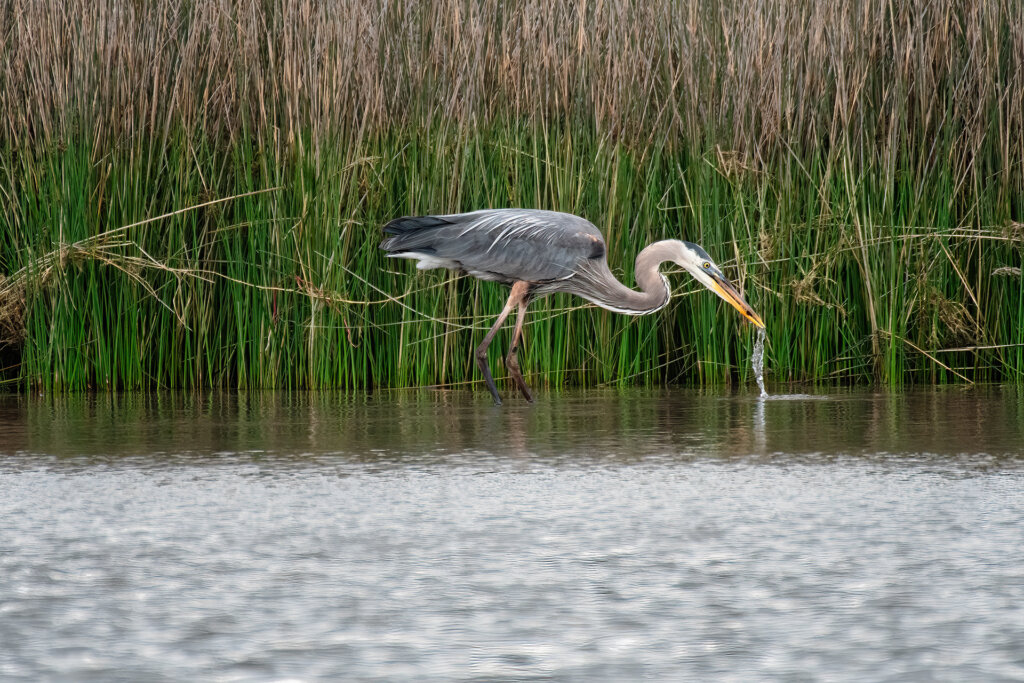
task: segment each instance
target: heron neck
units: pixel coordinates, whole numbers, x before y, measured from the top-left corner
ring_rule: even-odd
[[[640,291],[630,289],[613,278],[608,278],[610,287],[602,288],[599,296],[590,296],[586,297],[603,308],[628,315],[640,315],[652,313],[666,306],[670,298],[670,289],[668,281],[659,271],[660,265],[665,262],[674,260],[677,248],[672,240],[653,243],[639,253],[635,263],[635,277]]]
[[[659,272],[662,263],[673,261],[676,255],[676,242],[669,240],[652,243],[638,254],[635,263],[635,277],[647,306],[642,312],[647,313],[652,313],[662,308],[668,304],[671,294],[671,289],[667,278]]]

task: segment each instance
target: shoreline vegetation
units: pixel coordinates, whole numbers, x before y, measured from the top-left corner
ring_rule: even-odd
[[[1024,379],[1024,3],[900,0],[839,3],[777,0],[649,3],[468,0],[318,3],[299,0],[52,2],[13,0],[0,6],[0,383],[9,390],[42,391],[233,388],[351,389],[464,384],[478,380],[471,352],[508,294],[499,286],[386,260],[378,249],[381,225],[398,216],[513,206],[567,211],[591,219],[606,235],[611,268],[630,285],[635,254],[653,239],[678,238],[698,242],[716,258],[768,325],[767,381],[914,383],[1014,382]],[[628,319],[558,294],[532,306],[520,362],[532,385],[751,383],[752,329],[682,275],[669,273],[676,300],[657,315]]]

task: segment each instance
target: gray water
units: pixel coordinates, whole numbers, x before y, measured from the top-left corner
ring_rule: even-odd
[[[760,399],[754,394],[613,391],[539,396],[537,404],[494,407],[485,392],[388,394],[367,398],[271,394],[183,397],[10,398],[0,409],[0,679],[33,681],[288,680],[552,680],[556,681],[709,680],[991,681],[1024,679],[1024,403],[1020,389],[948,389],[899,394],[850,391]]]

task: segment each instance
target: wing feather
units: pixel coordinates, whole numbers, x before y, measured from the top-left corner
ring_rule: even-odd
[[[603,237],[595,225],[580,217],[559,212],[519,209],[499,209],[460,214],[400,218],[390,222],[384,229],[390,236],[379,245],[391,256],[420,259],[420,267],[446,267],[460,269],[478,277],[508,282],[519,280],[540,283],[568,278],[578,271],[579,265],[593,259],[604,259],[606,251]]]

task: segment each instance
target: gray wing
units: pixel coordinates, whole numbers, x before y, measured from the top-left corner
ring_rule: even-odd
[[[393,220],[383,228],[388,235],[379,246],[391,256],[418,259],[420,268],[444,267],[463,270],[479,278],[509,282],[520,280],[531,282],[547,282],[568,278],[576,272],[579,264],[594,259],[604,259],[606,251],[603,238],[595,225],[580,217],[559,212],[519,209],[498,209],[451,215],[408,217]]]

